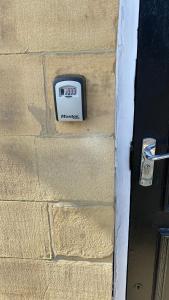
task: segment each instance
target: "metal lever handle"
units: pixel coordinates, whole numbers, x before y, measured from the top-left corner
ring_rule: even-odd
[[[169,158],[169,153],[165,154],[161,154],[155,155],[156,147],[156,140],[152,138],[145,138],[147,139],[143,139],[142,150],[141,164],[140,173],[140,185],[145,186],[143,187],[151,186],[153,181],[154,165],[154,161],[160,160],[167,159]]]
[[[153,155],[153,152],[154,154],[156,148],[156,144],[155,143],[151,143],[153,144],[150,144],[144,148],[144,153],[145,157],[149,160],[154,161],[160,160],[167,159],[169,158],[169,153],[163,154]]]

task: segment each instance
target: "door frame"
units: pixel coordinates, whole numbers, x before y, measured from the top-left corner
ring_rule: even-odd
[[[136,69],[137,49],[137,38],[139,15],[139,8],[140,0],[120,0],[119,9],[118,35],[117,40],[116,65],[116,114],[115,163],[116,182],[115,205],[116,216],[115,219],[115,247],[114,270],[114,300],[126,300],[126,287],[127,269],[128,251],[129,229],[130,196],[131,189],[129,161],[130,153],[130,144],[132,140],[134,115],[134,90]]]

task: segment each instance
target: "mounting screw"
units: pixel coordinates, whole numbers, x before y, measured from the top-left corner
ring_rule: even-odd
[[[140,283],[136,283],[134,286],[138,291],[143,288],[143,285]]]

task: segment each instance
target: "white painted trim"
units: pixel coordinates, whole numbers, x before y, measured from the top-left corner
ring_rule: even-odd
[[[137,52],[137,34],[139,15],[139,0],[121,0],[120,3],[119,22],[118,31],[117,54],[116,73],[116,208],[115,241],[115,249],[114,292],[114,300],[126,300],[126,282],[127,266],[128,244],[129,215],[130,201],[130,181],[129,158],[130,142],[132,141],[134,109],[134,88]]]

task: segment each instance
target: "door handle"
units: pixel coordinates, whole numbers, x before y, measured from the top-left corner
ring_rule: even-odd
[[[141,186],[151,186],[153,181],[154,165],[154,161],[162,160],[164,159],[168,159],[169,157],[169,153],[163,154],[155,154],[156,150],[156,139],[150,138],[145,138],[144,140],[143,138],[142,151],[141,163],[140,174],[140,182],[139,182]]]
[[[153,144],[150,144],[144,148],[144,155],[148,160],[155,161],[159,160],[168,159],[169,157],[169,153],[163,154],[154,155],[153,153],[154,153],[156,148],[156,144],[155,143],[151,143]]]

